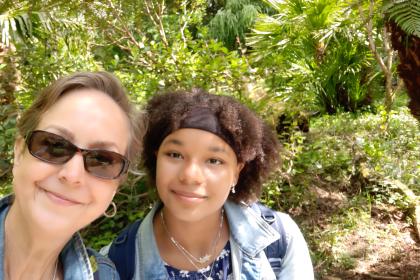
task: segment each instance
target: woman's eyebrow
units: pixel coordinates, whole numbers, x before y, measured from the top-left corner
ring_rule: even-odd
[[[116,143],[109,141],[95,141],[93,142],[88,144],[87,147],[80,147],[82,148],[86,148],[93,149],[91,148],[98,149],[107,149],[105,150],[112,149],[116,149],[118,152],[118,147]],[[54,125],[51,125],[46,127],[48,129],[52,129],[57,131],[60,135],[64,137],[69,141],[74,142],[75,140],[75,135],[70,131],[62,127]]]
[[[89,143],[88,148],[103,149],[107,149],[105,150],[112,149],[116,149],[118,152],[118,145],[117,147],[116,143],[108,141],[96,141],[92,143]]]
[[[74,141],[74,134],[70,131],[62,127],[55,125],[50,125],[45,128],[46,129],[51,129],[56,131],[60,134],[59,135],[65,138],[70,141]]]

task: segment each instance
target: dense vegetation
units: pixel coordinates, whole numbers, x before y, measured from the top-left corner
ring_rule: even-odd
[[[276,129],[283,144],[283,163],[267,186],[263,200],[272,207],[289,213],[299,222],[309,243],[318,279],[327,279],[332,275],[352,279],[368,279],[387,276],[391,279],[420,279],[419,258],[420,135],[418,119],[420,115],[420,3],[416,0],[385,1],[358,0],[234,0],[160,1],[148,0],[62,1],[56,0],[28,1],[5,0],[0,3],[0,193],[10,193],[15,124],[20,112],[30,104],[37,92],[57,77],[76,71],[103,69],[115,73],[127,87],[131,100],[140,106],[157,91],[197,87],[219,94],[233,95],[259,113]],[[91,246],[98,248],[108,243],[121,228],[144,214],[153,202],[153,194],[146,186],[141,170],[133,169],[128,180],[117,196],[118,214],[112,219],[101,219],[83,232]]]

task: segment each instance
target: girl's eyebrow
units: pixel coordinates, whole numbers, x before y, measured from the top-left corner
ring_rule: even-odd
[[[221,153],[226,153],[226,149],[225,149],[221,147],[215,146],[210,146],[208,150],[212,152]]]
[[[177,139],[170,139],[166,141],[165,140],[165,144],[172,144],[176,145],[181,146],[183,145],[182,141],[181,141]]]
[[[226,149],[223,147],[215,146],[211,146],[207,148],[209,149],[208,150],[212,152],[221,153],[227,153]],[[175,138],[171,139],[169,139],[163,144],[173,144],[179,146],[183,146],[184,144],[183,142]]]

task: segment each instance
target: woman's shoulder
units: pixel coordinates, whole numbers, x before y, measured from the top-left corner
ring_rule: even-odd
[[[8,194],[0,197],[0,210],[1,212],[4,208],[5,209],[12,204],[14,197],[14,195],[12,194]]]

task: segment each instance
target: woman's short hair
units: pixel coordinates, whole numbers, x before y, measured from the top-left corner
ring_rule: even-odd
[[[82,72],[60,78],[53,83],[38,94],[31,105],[20,117],[17,124],[18,132],[21,137],[25,137],[31,132],[36,129],[44,113],[49,109],[62,97],[71,91],[83,89],[93,89],[102,92],[112,98],[115,102],[125,113],[128,119],[130,126],[130,137],[126,155],[129,160],[134,160],[140,151],[142,134],[144,133],[143,118],[137,114],[135,109],[129,100],[125,90],[117,78],[109,72],[98,71],[100,72]]]
[[[237,183],[235,193],[230,193],[229,198],[236,202],[252,202],[260,196],[263,184],[279,162],[280,145],[275,134],[264,121],[248,108],[233,98],[228,96],[210,94],[200,89],[194,89],[190,91],[182,91],[163,93],[158,93],[149,100],[145,110],[148,121],[148,128],[145,134],[143,142],[142,162],[147,173],[151,184],[155,185],[156,175],[156,164],[157,160],[156,153],[164,139],[172,132],[184,127],[185,122],[192,123],[192,128],[199,127],[200,117],[190,117],[201,113],[211,115],[216,121],[219,128],[216,133],[231,146],[235,153],[239,162],[244,164]]]

